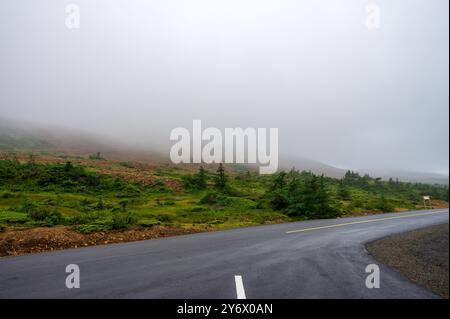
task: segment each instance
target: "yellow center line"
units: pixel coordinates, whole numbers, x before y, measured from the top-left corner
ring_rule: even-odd
[[[389,217],[374,219],[359,221],[350,222],[346,223],[336,224],[325,226],[316,227],[303,229],[287,231],[286,234],[316,230],[330,228],[345,226],[350,225],[368,223],[394,219],[405,218],[423,216],[436,214],[443,213],[448,213],[447,209],[446,211],[430,212],[426,213],[422,213],[411,215],[405,215],[399,216]]]

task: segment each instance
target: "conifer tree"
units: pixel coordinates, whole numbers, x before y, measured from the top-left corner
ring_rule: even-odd
[[[203,167],[204,166],[200,166],[199,171],[197,174],[197,184],[199,189],[205,189],[207,186],[207,180],[206,173]]]
[[[218,170],[217,168],[216,181],[216,185],[219,189],[223,189],[226,187],[227,181],[227,177],[222,163],[220,163],[219,166]]]

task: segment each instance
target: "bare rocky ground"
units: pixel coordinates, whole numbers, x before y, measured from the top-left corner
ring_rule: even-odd
[[[65,249],[124,242],[142,240],[181,235],[205,231],[205,229],[185,229],[173,227],[159,226],[154,226],[150,228],[133,229],[122,231],[98,232],[87,234],[82,234],[62,225],[50,228],[42,227],[20,230],[8,230],[0,234],[0,256],[13,256],[31,253],[35,253]]]
[[[370,254],[379,261],[395,270],[412,281],[432,291],[443,298],[449,299],[449,224],[444,224],[387,237],[367,244],[367,248]]]

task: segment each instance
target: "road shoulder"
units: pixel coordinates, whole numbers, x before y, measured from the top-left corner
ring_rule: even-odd
[[[394,235],[368,243],[366,247],[369,253],[377,260],[393,269],[405,277],[444,298],[449,298],[449,223],[433,226],[400,234]]]

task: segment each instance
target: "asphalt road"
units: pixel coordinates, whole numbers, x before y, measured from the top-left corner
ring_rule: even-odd
[[[322,220],[243,228],[233,230],[198,234],[152,240],[100,246],[0,259],[0,298],[236,298],[238,290],[250,298],[437,298],[434,294],[414,284],[388,268],[380,265],[380,288],[368,289],[364,283],[368,275],[365,271],[367,264],[377,263],[365,250],[364,243],[385,236],[410,230],[448,222],[449,215],[447,210],[422,211],[330,220]],[[68,264],[77,264],[80,269],[80,288],[68,289],[65,284],[67,275],[65,271]],[[236,284],[235,275],[242,277],[242,286]]]

